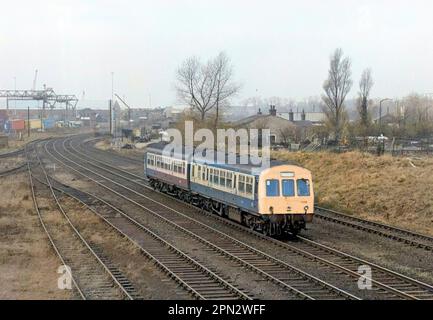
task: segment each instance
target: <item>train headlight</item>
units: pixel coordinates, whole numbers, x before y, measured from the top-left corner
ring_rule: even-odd
[[[305,213],[307,213],[309,208],[309,206],[305,206],[304,209]]]
[[[273,214],[274,213],[274,209],[271,205],[269,208],[270,213]]]

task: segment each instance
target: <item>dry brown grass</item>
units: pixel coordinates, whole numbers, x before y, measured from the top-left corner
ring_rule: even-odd
[[[138,156],[142,156],[145,150],[136,148],[137,149],[125,149],[114,147],[111,144],[109,139],[104,139],[95,143],[94,146],[98,149],[105,151],[108,151],[115,152],[121,155],[125,156],[129,156],[133,157]]]
[[[20,157],[0,158],[0,172],[3,171],[9,170],[19,166],[20,165],[25,163],[24,158],[19,156]]]
[[[106,139],[102,139],[104,140],[99,140],[101,141],[96,142],[95,147],[101,150],[107,150],[111,149],[111,147],[110,142]]]
[[[37,218],[30,193],[27,174],[25,173],[5,178],[0,178],[0,295],[0,299],[66,299],[70,297],[70,292],[57,289],[57,281],[58,277],[57,270],[59,262],[50,246]]]
[[[365,218],[396,225],[417,231],[433,235],[433,158],[414,158],[385,156],[379,157],[369,154],[354,152],[339,154],[325,152],[313,153],[305,153],[301,152],[293,153],[280,151],[273,153],[274,157],[283,160],[291,159],[296,161],[312,171],[314,182],[316,198],[320,205],[333,208]]]

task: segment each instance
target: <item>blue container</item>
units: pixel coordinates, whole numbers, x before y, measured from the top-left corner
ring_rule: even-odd
[[[50,129],[55,127],[55,120],[53,119],[44,119],[43,121],[43,125],[44,129]]]

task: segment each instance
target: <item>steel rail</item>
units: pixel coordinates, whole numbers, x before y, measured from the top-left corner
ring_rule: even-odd
[[[0,172],[0,177],[7,176],[21,171],[26,170],[27,163],[24,163],[18,166],[7,170],[1,171]]]
[[[114,184],[139,196],[157,204],[173,212],[195,224],[199,225],[202,229],[211,231],[219,236],[229,240],[236,245],[265,258],[269,261],[273,261],[275,263],[300,275],[306,279],[314,282],[319,285],[337,293],[343,297],[351,299],[358,299],[358,298],[347,292],[333,286],[299,269],[252,247],[201,222],[185,215],[178,211],[143,195],[133,190],[91,170],[79,164],[64,156],[56,150],[55,143],[53,143],[54,151],[67,160],[73,162],[77,166],[81,167],[85,170],[106,180]],[[182,227],[170,220],[158,214],[152,210],[108,187],[94,179],[90,178],[91,180],[112,192],[117,194],[126,200],[135,204],[155,216],[192,237],[195,238],[206,245],[243,265],[260,274],[270,280],[285,287],[290,291],[294,291],[295,288],[289,286],[285,283],[242,259],[217,246],[196,234]],[[67,140],[66,138],[63,142],[64,150],[74,156],[74,155],[67,150],[64,144]],[[80,159],[82,161],[86,160]],[[80,174],[84,176],[81,172]]]
[[[192,292],[198,297],[204,299],[206,294],[198,293],[199,289],[195,289],[185,281],[156,257],[148,251],[128,234],[120,229],[116,224],[110,221],[111,220],[92,207],[95,200],[100,203],[108,207],[123,217],[129,222],[134,225],[160,242],[163,246],[168,248],[175,254],[183,258],[199,269],[201,269],[207,274],[214,278],[219,282],[238,295],[239,298],[249,300],[253,299],[245,293],[229,283],[195,260],[191,258],[136,220],[117,207],[94,194],[81,190],[76,189],[70,186],[60,182],[54,178],[50,177],[51,180],[56,182],[60,187],[53,187],[53,188],[79,202],[84,206],[95,214],[102,220],[131,242],[140,249],[140,251],[170,275],[170,277],[174,277],[179,283],[187,288],[187,290]],[[88,197],[92,203],[92,205],[90,205],[71,191],[66,191],[65,189],[73,190],[75,193],[79,193]],[[115,216],[116,220],[118,220],[119,216]]]
[[[29,178],[29,182],[34,206],[36,212],[38,216],[38,218],[45,233],[46,234],[51,245],[63,266],[67,265],[62,255],[57,247],[46,226],[44,221],[43,221],[41,213],[39,209],[39,205],[36,196],[35,190],[30,164],[29,165],[30,160],[27,155],[27,150],[25,146],[25,152],[27,160],[27,166]],[[83,300],[87,299],[83,292],[77,283],[69,268],[65,268],[70,277],[71,281],[78,292],[80,296]]]
[[[46,180],[46,184],[50,190],[53,198],[56,204],[58,209],[67,222],[69,227],[73,230],[73,234],[75,234],[80,241],[89,251],[99,264],[109,276],[112,281],[121,291],[123,295],[127,297],[127,299],[131,300],[135,299],[128,291],[119,281],[116,277],[111,271],[107,264],[103,262],[99,256],[74,225],[60,203],[59,200],[54,191],[43,163],[40,158],[37,149],[37,142],[35,148],[36,155],[38,163],[42,171],[43,175]],[[34,173],[31,173],[35,179]]]
[[[324,245],[302,237],[297,237],[303,242],[320,249],[325,250],[341,257],[344,258],[359,262],[361,264],[372,266],[377,271],[388,274],[419,287],[433,294],[433,287],[430,285],[378,265],[370,262],[347,254]],[[313,254],[284,242],[264,236],[260,233],[256,232],[225,219],[206,212],[201,211],[201,212],[232,226],[243,229],[244,231],[268,240],[279,246],[283,246],[291,251],[295,251],[311,259],[319,261],[339,269],[352,276],[359,278],[359,273]],[[372,279],[369,279],[379,287],[392,292],[399,296],[410,299],[418,299],[415,295],[408,294],[403,291],[396,289],[391,286]],[[82,155],[118,171],[125,172],[124,170],[117,168],[99,160],[97,160],[79,152]],[[153,189],[134,180],[129,180],[133,183],[149,189],[153,191]],[[197,210],[195,206],[191,205],[172,197],[176,201],[183,203]],[[129,172],[125,173],[145,180],[144,178]],[[74,149],[76,153],[78,150]],[[116,174],[112,172],[110,174]]]
[[[355,217],[333,210],[319,206],[315,206],[316,209],[315,216],[326,221],[346,226],[360,230],[404,243],[414,247],[422,248],[429,251],[433,251],[433,238],[425,235],[400,228],[381,223]],[[412,237],[419,240],[430,242],[430,244],[423,243],[419,241],[402,237],[401,235]]]
[[[87,194],[108,206],[117,212],[123,217],[156,240],[161,243],[163,247],[167,247],[176,255],[180,257],[196,269],[201,270],[203,274],[207,275],[235,294],[238,298],[251,300],[251,298],[247,295],[206,267],[190,257],[166,241],[139,222],[121,210],[93,194],[79,190],[81,192]],[[200,293],[185,281],[178,275],[156,257],[153,255],[141,245],[135,242],[130,236],[123,232],[113,224],[106,219],[103,219],[117,230],[138,246],[139,246],[143,253],[158,264],[161,268],[177,280],[182,285],[190,291],[197,297],[202,299],[206,299],[206,293]],[[45,144],[45,148],[48,154],[64,166],[68,166],[49,152]],[[70,169],[78,172],[75,168],[70,167]]]

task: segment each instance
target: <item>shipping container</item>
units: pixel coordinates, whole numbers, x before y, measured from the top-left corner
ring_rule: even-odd
[[[28,121],[26,121],[26,127],[32,129],[41,129],[42,127],[41,120],[39,119],[31,119]]]
[[[13,130],[17,131],[24,130],[25,128],[25,121],[21,119],[12,119],[14,120],[9,120],[10,125],[10,129]]]
[[[44,129],[49,129],[54,128],[55,124],[55,121],[52,119],[44,119],[43,122]]]

